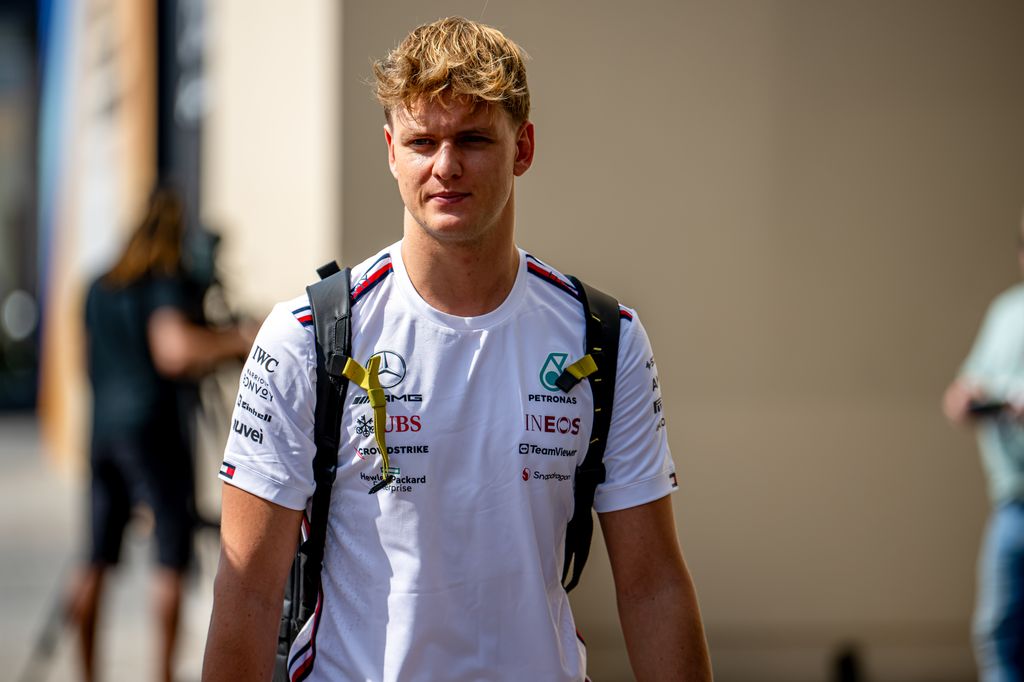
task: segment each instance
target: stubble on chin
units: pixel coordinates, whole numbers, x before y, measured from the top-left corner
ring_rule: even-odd
[[[488,230],[478,225],[460,225],[448,227],[439,227],[431,225],[430,221],[407,210],[408,215],[418,235],[426,240],[441,245],[456,246],[471,246],[485,241]]]

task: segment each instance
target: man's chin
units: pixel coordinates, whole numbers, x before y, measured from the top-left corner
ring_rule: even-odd
[[[463,221],[447,221],[432,221],[426,224],[419,223],[424,232],[430,237],[439,242],[456,244],[476,242],[482,237],[482,231],[476,225],[468,224]]]

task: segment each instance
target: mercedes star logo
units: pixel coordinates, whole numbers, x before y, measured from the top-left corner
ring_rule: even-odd
[[[385,350],[375,353],[373,357],[380,357],[379,376],[381,387],[387,389],[395,387],[404,379],[406,372],[406,364],[404,358],[400,355],[392,351]]]

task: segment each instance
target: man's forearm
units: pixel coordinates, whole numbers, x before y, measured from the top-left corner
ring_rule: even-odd
[[[231,485],[222,488],[221,552],[214,592],[214,604],[203,669],[203,682],[219,682],[223,680],[271,680],[286,577],[292,560],[302,512],[277,505]]]
[[[630,591],[619,595],[618,604],[620,618],[635,679],[639,682],[710,682],[712,678],[711,665],[695,591],[687,573],[686,577],[663,585],[660,590],[650,592]]]
[[[214,604],[204,658],[202,682],[215,682],[241,680],[270,680],[272,675],[283,593],[271,601],[234,580],[222,569],[217,576]]]

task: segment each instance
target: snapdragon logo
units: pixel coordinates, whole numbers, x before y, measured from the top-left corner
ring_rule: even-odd
[[[563,482],[568,481],[572,478],[569,474],[565,474],[558,472],[541,472],[536,470],[532,470],[528,468],[524,468],[521,473],[521,477],[524,482],[537,481],[550,481]]]

